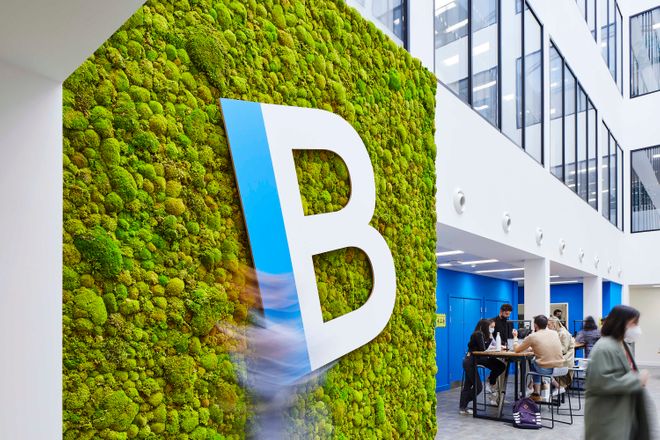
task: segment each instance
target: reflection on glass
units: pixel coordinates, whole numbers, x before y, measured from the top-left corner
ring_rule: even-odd
[[[525,127],[524,148],[538,163],[543,163],[543,151],[542,128],[543,111],[542,100],[543,93],[542,84],[542,54],[541,50],[542,40],[541,26],[529,8],[525,8],[524,17],[525,22],[524,26],[525,72]]]
[[[603,124],[603,138],[605,142],[603,153],[603,170],[602,174],[603,178],[603,215],[614,225],[623,231],[623,191],[622,193],[624,175],[623,172],[623,153],[621,148],[605,124]]]
[[[465,102],[469,101],[467,80],[468,76],[468,0],[435,0],[435,7],[435,68],[437,77]]]
[[[550,157],[550,166],[551,172],[561,180],[564,181],[563,158],[563,61],[553,44],[550,47],[550,142],[551,146]]]
[[[565,117],[564,128],[564,144],[565,166],[565,182],[573,191],[577,191],[576,182],[576,119],[575,115],[576,105],[576,82],[575,77],[565,64],[564,73],[564,113]]]
[[[521,16],[515,12],[521,10],[522,0],[502,0],[501,34],[502,32],[501,57],[502,95],[502,132],[522,148],[522,71],[519,65],[521,60],[522,42],[521,38],[522,26]]]
[[[375,18],[383,24],[398,37],[401,41],[405,41],[406,6],[405,0],[371,0],[371,12]]]
[[[588,184],[589,204],[596,209],[598,208],[598,183],[597,178],[598,174],[597,165],[597,131],[598,127],[596,110],[590,100],[588,102],[587,125],[588,157]]]
[[[603,133],[601,139],[603,139],[602,156],[602,174],[601,172],[602,180],[602,213],[605,218],[609,219],[609,204],[610,178],[609,180],[610,172],[610,144],[610,138],[609,131],[603,123]]]
[[[631,155],[631,199],[632,217],[631,232],[638,232],[656,230],[660,230],[660,145],[642,150],[633,151]]]
[[[660,90],[660,6],[650,11],[631,17],[630,22],[631,70],[630,74],[631,78],[630,91],[631,97],[633,97]]]
[[[613,78],[621,91],[623,86],[622,77],[623,26],[622,21],[622,16],[617,3],[615,0],[599,0],[598,7],[601,26],[601,45],[603,58]]]
[[[587,107],[587,99],[582,87],[578,85],[578,93],[577,97],[578,101],[577,126],[577,162],[578,166],[577,175],[577,191],[579,196],[586,201],[588,197],[587,166],[587,117],[586,113]]]
[[[497,0],[472,0],[472,21],[473,25],[472,46],[472,69],[473,73],[472,84],[472,104],[474,109],[485,117],[492,124],[498,127],[498,73],[497,68],[498,56]]]

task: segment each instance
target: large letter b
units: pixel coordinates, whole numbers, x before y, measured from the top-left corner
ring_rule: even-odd
[[[255,268],[260,272],[275,274],[293,273],[297,295],[299,323],[305,333],[310,371],[316,370],[374,339],[387,324],[395,303],[396,280],[393,260],[385,239],[369,224],[375,208],[375,186],[373,170],[368,154],[359,136],[350,124],[337,115],[321,110],[256,103],[223,99],[221,103],[245,217]],[[373,277],[373,289],[367,302],[356,310],[327,322],[323,321],[312,256],[346,247],[356,247],[364,251],[371,262]],[[351,196],[346,206],[338,212],[304,216],[292,150],[331,150],[341,157],[347,165],[351,183]],[[277,302],[261,296],[266,316],[277,316]]]

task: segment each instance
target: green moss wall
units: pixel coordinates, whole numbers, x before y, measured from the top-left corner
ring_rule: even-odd
[[[326,109],[341,115],[359,132],[368,150],[376,173],[377,203],[372,224],[383,234],[393,254],[397,273],[397,301],[390,323],[377,339],[343,358],[327,374],[325,383],[301,393],[290,416],[293,436],[342,439],[433,438],[436,430],[434,382],[435,366],[434,320],[435,302],[435,156],[434,137],[435,77],[340,0],[268,0],[264,1],[150,0],[64,83],[63,373],[64,439],[223,439],[244,438],[251,403],[236,379],[243,367],[231,363],[229,343],[212,328],[215,322],[245,325],[249,305],[239,295],[246,280],[235,269],[250,264],[250,253],[218,101],[222,97]],[[316,267],[324,315],[328,320],[356,308],[366,300],[371,287],[370,267],[361,251],[349,249],[317,256]],[[343,161],[327,153],[305,152],[296,156],[302,198],[307,214],[340,209],[351,193]]]

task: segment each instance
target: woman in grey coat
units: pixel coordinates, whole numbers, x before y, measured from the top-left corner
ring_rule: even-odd
[[[639,325],[640,311],[628,306],[621,305],[613,308],[605,321],[601,331],[602,337],[593,348],[587,370],[585,416],[585,440],[651,440],[651,430],[649,423],[650,402],[645,389],[648,378],[648,371],[639,371],[631,353],[624,340],[632,342],[642,334]]]

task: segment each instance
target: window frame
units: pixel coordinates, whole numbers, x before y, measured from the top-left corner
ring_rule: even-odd
[[[473,78],[475,74],[473,70],[473,0],[467,0],[467,76],[468,87],[467,102],[459,94],[441,80],[437,74],[437,64],[435,58],[437,49],[434,43],[434,72],[438,79],[438,83],[444,87],[508,139],[520,148],[538,164],[545,168],[545,88],[545,63],[546,49],[544,43],[544,24],[539,20],[538,16],[527,0],[516,0],[516,15],[520,14],[521,48],[520,46],[522,81],[520,101],[522,108],[521,146],[502,131],[502,46],[502,0],[497,0],[497,78],[497,121],[494,123],[474,108]],[[536,51],[540,53],[541,100],[540,111],[540,162],[526,150],[526,114],[525,110],[526,104],[525,94],[526,90],[525,35],[525,11],[531,12],[533,18],[539,25],[540,48]],[[434,11],[434,32],[436,20]],[[438,0],[434,0],[433,5],[435,11],[435,2]],[[521,11],[517,10],[520,3]]]
[[[660,6],[655,6],[631,16],[629,16],[628,23],[629,30],[628,34],[629,62],[629,91],[628,95],[629,99],[632,99],[644,96],[658,92],[660,92],[660,85],[656,90],[642,93],[643,94],[632,95],[633,86],[632,81],[633,81],[632,70],[633,66],[632,45],[632,27],[631,25],[632,19],[637,17],[640,15],[660,9]],[[652,147],[643,147],[642,149]]]
[[[630,223],[630,234],[637,234],[649,232],[655,232],[660,231],[660,227],[653,229],[641,230],[635,231],[633,228],[633,193],[632,176],[633,172],[632,165],[633,162],[632,157],[634,153],[650,149],[656,148],[660,148],[660,144],[656,144],[658,145],[653,145],[639,148],[629,151],[630,175],[630,201],[630,215],[629,219]],[[659,212],[660,208],[656,207]]]
[[[598,116],[599,112],[589,95],[573,71],[554,41],[550,38],[550,48],[554,48],[561,62],[561,95],[562,99],[561,122],[562,128],[561,141],[562,161],[561,165],[562,169],[562,178],[553,173],[551,169],[549,170],[551,175],[561,182],[572,192],[584,202],[598,213],[601,203],[599,199],[600,195],[597,190],[595,206],[589,202],[589,186],[591,181],[588,173],[589,163],[589,143],[591,138],[589,114],[590,108],[590,104],[595,116],[596,125],[599,120]],[[575,176],[575,189],[567,186],[566,141],[566,73],[567,69],[573,77],[575,81],[573,95],[574,109],[573,114],[575,119],[573,124],[575,128],[574,138]],[[586,98],[585,105],[585,126],[586,136],[585,138],[587,150],[586,158],[586,177],[587,197],[585,199],[580,196],[578,187],[579,176],[578,172],[579,144],[578,132],[579,104],[578,94],[580,89]],[[596,129],[594,141],[595,148],[596,172],[596,189],[601,179],[602,170],[599,170],[599,152],[598,129]],[[550,157],[550,167],[552,167],[552,160]]]

